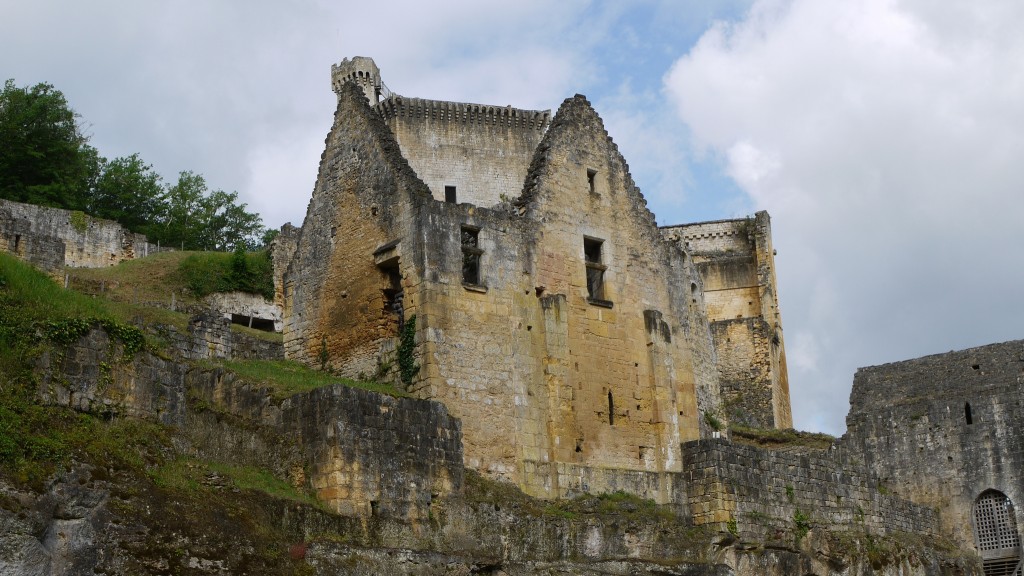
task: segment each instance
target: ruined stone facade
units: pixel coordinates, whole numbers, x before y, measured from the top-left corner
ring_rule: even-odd
[[[726,419],[721,399],[721,377],[700,267],[681,240],[666,240],[597,113],[582,95],[567,99],[556,113],[405,98],[387,92],[371,59],[358,58],[337,64],[331,72],[339,104],[321,163],[319,178],[282,284],[286,356],[314,365],[329,366],[345,376],[393,377],[418,397],[442,401],[463,423],[466,465],[545,497],[626,487],[662,502],[673,500],[684,442],[714,436]],[[776,394],[771,413],[766,425],[789,423],[788,397]]]
[[[160,248],[149,243],[144,235],[134,233],[115,222],[92,217],[80,212],[21,203],[0,199],[0,249],[11,253],[52,274],[59,273],[65,266],[78,267],[104,267],[157,252]]]
[[[769,215],[763,211],[751,218],[724,220],[662,227],[666,237],[683,241],[693,257],[702,279],[705,304],[717,355],[724,407],[731,421],[758,428],[792,428],[792,418],[783,332],[776,288],[777,285]]]
[[[986,563],[986,573],[999,574],[998,567],[1018,565],[1021,557],[1019,527],[1024,525],[1024,440],[1021,404],[1024,394],[1024,339],[861,369],[855,375],[844,445],[857,453],[891,493],[937,509],[943,531],[954,536],[966,549],[976,548]]]

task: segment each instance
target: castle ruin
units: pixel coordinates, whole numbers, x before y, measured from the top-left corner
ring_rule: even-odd
[[[728,228],[754,222],[742,236],[678,227],[660,229],[596,111],[582,95],[567,99],[556,112],[408,98],[388,92],[372,59],[356,57],[331,68],[338,106],[305,222],[294,242],[293,256],[282,281],[286,356],[314,365],[324,364],[347,376],[391,375],[417,397],[443,402],[462,421],[466,466],[517,484],[535,496],[558,497],[577,491],[626,488],[664,502],[673,499],[673,474],[682,471],[681,443],[717,436],[733,413],[746,413],[751,424],[788,428],[791,421],[767,214],[719,225]],[[714,252],[728,253],[741,261],[712,266]]]

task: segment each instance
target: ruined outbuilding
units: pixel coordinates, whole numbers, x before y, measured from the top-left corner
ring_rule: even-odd
[[[759,289],[707,293],[708,272],[674,230],[660,230],[598,114],[583,95],[566,99],[557,112],[407,98],[388,91],[371,59],[356,57],[331,69],[338,106],[305,222],[297,236],[287,235],[285,252],[294,252],[282,282],[286,356],[348,375],[393,378],[418,397],[442,401],[463,423],[466,466],[514,482],[535,496],[556,497],[577,491],[625,488],[663,502],[673,499],[673,474],[682,471],[681,443],[717,436],[728,419],[723,399],[752,398],[742,406],[756,423],[785,427],[791,423],[772,259],[760,259],[749,265],[751,275],[771,279]],[[716,310],[742,310],[748,349],[726,353],[713,332],[736,333],[709,315],[712,303]],[[759,215],[758,256],[771,247],[766,215]],[[703,255],[720,240],[723,252],[733,237],[717,237],[700,242]],[[743,375],[757,375],[746,391]]]

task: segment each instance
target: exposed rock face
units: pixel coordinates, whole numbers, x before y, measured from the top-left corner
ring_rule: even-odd
[[[902,530],[928,533],[928,515],[895,498],[881,495],[844,460],[796,454],[773,454],[723,441],[703,441],[686,448],[705,459],[689,467],[706,475],[678,481],[689,507],[656,509],[640,500],[588,497],[558,506],[529,498],[511,486],[463,472],[459,425],[438,402],[393,398],[337,385],[279,399],[220,370],[190,367],[142,353],[123,360],[98,329],[62,353],[50,353],[46,382],[68,381],[76,393],[45,398],[118,420],[129,413],[175,425],[173,453],[192,456],[200,482],[184,491],[155,484],[146,475],[105,464],[77,464],[38,491],[0,483],[0,574],[316,573],[321,574],[560,574],[815,575],[819,576],[981,574],[978,566],[942,544]],[[203,462],[220,462],[259,467],[316,492],[331,512],[237,488]],[[718,514],[712,504],[733,500],[726,513],[738,519],[736,531],[728,521],[694,526],[697,513]],[[76,376],[89,361],[110,364],[110,380],[104,384]],[[813,519],[799,537],[790,517],[795,507]],[[868,511],[863,522],[849,516],[847,509],[856,506]],[[793,482],[795,495],[788,497],[781,482]],[[775,488],[769,493],[757,493],[758,481]]]
[[[224,317],[236,323],[252,327],[280,332],[283,325],[281,307],[273,302],[268,301],[260,295],[237,292],[215,293],[206,298],[206,302],[210,308],[224,315]]]

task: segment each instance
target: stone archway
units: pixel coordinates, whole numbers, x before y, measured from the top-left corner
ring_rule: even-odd
[[[1004,493],[994,490],[986,490],[975,501],[973,514],[975,543],[983,562],[985,576],[1021,576],[1021,545],[1013,503]]]

